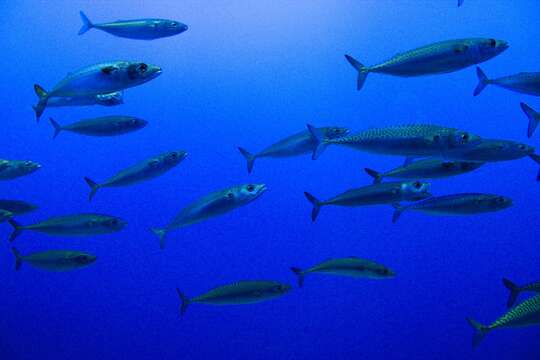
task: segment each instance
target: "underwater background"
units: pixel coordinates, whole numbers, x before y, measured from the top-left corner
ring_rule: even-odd
[[[446,75],[404,79],[379,75],[370,76],[361,92],[356,91],[356,73],[343,57],[346,53],[371,66],[394,54],[441,40],[472,37],[492,37],[509,41],[510,49],[481,66],[489,77],[539,69],[540,3],[534,0],[507,1],[467,0],[459,9],[454,0],[288,1],[3,1],[1,30],[2,158],[35,160],[44,166],[33,175],[0,184],[2,198],[27,200],[40,206],[39,210],[17,218],[23,225],[64,213],[93,212],[113,214],[129,221],[123,232],[87,238],[58,238],[29,232],[15,242],[23,254],[50,249],[75,249],[96,254],[98,262],[80,271],[52,273],[26,266],[16,273],[8,239],[11,227],[2,223],[3,244],[0,253],[0,359],[352,359],[538,359],[539,328],[493,331],[476,350],[470,349],[473,331],[464,319],[468,316],[487,324],[504,313],[508,291],[500,284],[503,276],[520,283],[538,280],[538,225],[540,189],[534,178],[539,167],[528,158],[510,162],[488,164],[473,173],[433,182],[432,193],[439,195],[460,192],[485,192],[511,196],[515,205],[505,211],[470,217],[435,217],[407,212],[397,224],[391,224],[392,207],[324,207],[316,223],[310,221],[311,206],[303,196],[306,190],[323,199],[373,181],[363,171],[364,166],[383,171],[401,164],[403,159],[331,147],[320,160],[312,161],[309,156],[284,159],[258,159],[250,176],[237,145],[255,152],[284,137],[305,129],[305,124],[348,126],[352,131],[408,123],[431,123],[463,129],[487,138],[505,138],[539,146],[539,136],[526,140],[527,120],[519,107],[520,100],[539,108],[540,100],[490,86],[476,99],[471,94],[477,82],[474,67]],[[163,75],[145,85],[125,91],[123,105],[115,107],[50,108],[37,126],[31,106],[37,101],[32,86],[36,82],[49,88],[69,72],[94,63],[119,59],[144,61],[162,67]],[[149,228],[167,224],[183,206],[212,191],[247,182],[266,183],[269,189],[258,201],[226,215],[170,233],[164,252]],[[193,297],[215,286],[244,279],[270,279],[293,284],[295,289],[278,300],[247,306],[216,307],[193,304],[181,319],[175,286]],[[102,190],[90,204],[84,175],[101,181],[122,168],[165,151],[188,150],[189,157],[166,175],[136,186]],[[125,40],[95,30],[78,37],[81,9],[95,22],[152,17],[174,19],[189,25],[188,31],[178,36],[152,41]],[[329,258],[351,255],[378,261],[397,271],[396,279],[379,281],[312,275],[300,291],[289,266],[305,268]],[[48,116],[62,123],[106,115],[134,115],[150,122],[144,130],[120,137],[95,138],[63,133],[53,141]]]

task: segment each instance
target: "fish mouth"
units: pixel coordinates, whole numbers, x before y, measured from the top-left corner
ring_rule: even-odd
[[[261,196],[264,192],[266,192],[268,188],[267,187],[265,184],[261,184],[257,191],[256,196],[257,197]]]

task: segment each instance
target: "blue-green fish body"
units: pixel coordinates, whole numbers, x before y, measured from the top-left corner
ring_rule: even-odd
[[[275,281],[257,280],[245,280],[215,288],[206,293],[190,299],[188,298],[177,288],[177,292],[181,301],[180,313],[184,314],[189,304],[196,303],[211,305],[238,305],[258,303],[270,300],[284,295],[291,289],[291,285],[279,283]]]
[[[9,211],[4,209],[0,209],[0,223],[4,222],[7,220],[11,219],[14,214],[13,213]]]
[[[155,228],[151,230],[160,238],[160,247],[163,249],[165,245],[165,238],[168,233],[175,229],[191,225],[229,212],[250,203],[262,195],[266,190],[266,185],[262,184],[246,184],[229,188],[211,193],[197,200],[179,212],[177,216],[164,228]]]
[[[511,281],[507,279],[503,279],[503,284],[510,292],[509,298],[507,304],[508,308],[512,307],[516,301],[520,293],[527,292],[540,293],[540,281],[535,282],[531,283],[521,286],[516,285]]]
[[[241,154],[246,158],[248,173],[251,173],[254,162],[257,158],[277,158],[297,156],[312,153],[318,144],[309,131],[306,130],[292,135],[281,140],[275,143],[261,151],[255,154],[252,154],[243,148],[239,147]],[[331,139],[338,138],[347,134],[349,130],[345,128],[337,127],[322,127],[317,129],[325,139]]]
[[[403,77],[410,77],[448,73],[460,70],[470,66],[484,62],[498,55],[508,48],[508,44],[504,41],[500,40],[483,38],[470,38],[445,41],[435,43],[398,54],[383,63],[369,67],[365,66],[349,55],[345,55],[349,63],[358,71],[357,90],[361,89],[369,73],[379,73]]]
[[[447,155],[448,158],[465,161],[482,162],[494,162],[514,160],[533,155],[535,150],[534,148],[525,144],[509,140],[493,139],[482,139],[477,145],[459,150],[453,152]]]
[[[92,23],[85,14],[81,10],[80,14],[83,25],[79,31],[79,35],[86,33],[89,29],[95,28],[103,31],[118,37],[142,40],[152,40],[176,35],[188,30],[188,26],[177,21],[162,19],[144,19],[126,20],[97,24]]]
[[[56,138],[61,131],[67,131],[77,133],[82,135],[102,137],[105,136],[115,136],[129,133],[141,129],[147,125],[147,121],[130,116],[107,116],[103,117],[83,120],[67,125],[61,125],[51,118],[50,121],[53,126],[55,131],[53,137]]]
[[[107,94],[102,94],[87,96],[63,97],[50,98],[47,103],[47,107],[66,107],[87,106],[96,105],[109,106],[113,106],[123,104],[123,92],[114,92]]]
[[[29,175],[41,168],[41,165],[35,162],[27,160],[0,160],[0,180],[10,180]]]
[[[524,72],[494,79],[489,79],[485,74],[480,67],[477,67],[477,75],[479,82],[474,91],[474,96],[479,95],[486,86],[490,84],[509,90],[520,93],[536,96],[540,96],[540,72]]]
[[[28,263],[37,268],[49,271],[61,272],[73,270],[87,266],[95,262],[96,256],[77,251],[61,250],[53,250],[44,252],[34,253],[29,255],[23,256],[18,252],[16,248],[12,248],[12,251],[16,259],[16,270],[19,270],[23,262]]]
[[[19,215],[34,211],[38,208],[37,206],[24,201],[16,200],[0,199],[0,209],[2,209],[10,212],[14,215]]]

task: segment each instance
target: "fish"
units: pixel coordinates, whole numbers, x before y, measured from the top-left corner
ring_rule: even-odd
[[[489,38],[469,38],[444,41],[431,44],[398,54],[386,61],[375,66],[367,67],[351,56],[345,55],[348,62],[358,71],[357,84],[357,90],[361,90],[369,73],[379,73],[402,77],[411,77],[449,73],[463,69],[473,65],[481,63],[491,59],[500,54],[509,47],[506,41]]]
[[[47,103],[47,107],[63,107],[86,106],[96,105],[107,106],[114,106],[118,105],[123,104],[123,93],[119,91],[106,94],[100,94],[88,96],[60,97],[50,98]],[[35,112],[38,110],[36,105],[32,105]],[[37,91],[36,93],[39,99],[39,94]]]
[[[303,288],[304,279],[307,274],[316,273],[328,274],[358,278],[379,279],[389,279],[395,277],[395,272],[385,266],[369,260],[359,258],[354,256],[351,256],[346,258],[330,259],[312,267],[306,270],[303,270],[297,267],[291,267],[291,271],[298,277],[298,286]]]
[[[482,139],[480,143],[474,146],[455,151],[447,155],[448,158],[464,161],[493,162],[507,161],[520,159],[527,156],[531,157],[535,151],[534,147],[521,143],[509,140],[497,139]]]
[[[0,223],[4,222],[9,219],[13,216],[13,213],[9,211],[4,209],[0,209]]]
[[[349,190],[325,201],[321,201],[308,192],[304,192],[305,197],[313,206],[311,216],[312,221],[315,222],[322,206],[332,205],[353,207],[375,205],[396,203],[402,201],[413,201],[427,198],[432,195],[429,192],[431,184],[414,180],[413,182],[394,182],[380,183]]]
[[[84,178],[90,188],[89,201],[91,201],[95,195],[98,189],[106,187],[118,187],[131,185],[155,178],[165,173],[175,167],[186,158],[188,154],[186,151],[181,150],[179,151],[174,151],[166,152],[138,163],[123,170],[102,183],[98,183],[87,177]]]
[[[148,124],[145,120],[130,116],[107,116],[103,117],[82,120],[71,124],[62,126],[52,118],[49,119],[54,129],[53,139],[57,137],[61,131],[67,131],[83,135],[103,137],[104,136],[115,136],[129,133],[143,128]]]
[[[127,223],[123,220],[117,217],[99,214],[76,214],[72,215],[53,217],[41,222],[35,224],[23,226],[13,219],[8,220],[13,229],[8,241],[12,242],[20,235],[22,231],[29,230],[57,236],[86,236],[111,233],[119,231],[123,229]]]
[[[25,256],[21,255],[15,247],[11,247],[16,260],[15,269],[19,271],[24,261],[25,262],[37,268],[50,271],[61,272],[73,270],[85,267],[95,262],[97,258],[96,256],[77,251],[65,250],[53,250],[35,253]]]
[[[344,136],[336,139],[325,139],[318,129],[308,124],[308,128],[317,144],[316,148],[312,155],[312,159],[318,159],[328,145],[340,145],[367,152],[389,155],[398,155],[410,157],[446,157],[453,151],[470,147],[480,142],[481,138],[474,134],[457,129],[438,126],[439,125],[420,124],[404,125],[370,129],[351,135]]]
[[[184,32],[188,30],[188,26],[180,22],[174,20],[158,19],[146,19],[124,20],[120,20],[113,22],[95,24],[91,22],[84,12],[80,11],[80,16],[83,23],[78,35],[84,34],[91,29],[95,28],[103,31],[118,37],[141,40],[151,40],[173,36]]]
[[[29,175],[35,172],[41,168],[40,164],[36,162],[27,160],[0,160],[0,180],[12,180],[21,177]]]
[[[464,174],[476,170],[484,164],[483,162],[457,161],[449,161],[437,159],[424,159],[407,164],[382,173],[369,168],[364,169],[366,173],[374,179],[374,183],[380,183],[383,179],[388,177],[392,178],[409,179],[429,179],[444,178]]]
[[[503,285],[510,291],[509,298],[507,303],[507,307],[511,309],[517,300],[520,293],[525,292],[529,292],[540,293],[540,281],[535,282],[527,284],[522,286],[518,286],[508,279],[504,278],[503,281]]]
[[[238,148],[241,154],[243,155],[247,162],[248,173],[251,173],[253,168],[254,162],[257,158],[264,158],[268,157],[272,158],[289,157],[312,153],[316,147],[316,142],[309,131],[305,130],[285,138],[273,144],[261,151],[255,154],[253,154],[241,147]],[[332,139],[341,137],[345,135],[350,131],[346,128],[338,127],[322,127],[318,129],[324,138]]]
[[[523,72],[495,79],[489,79],[480,67],[476,68],[478,80],[478,84],[473,93],[474,96],[478,96],[484,89],[487,85],[492,84],[515,92],[537,96],[540,96],[540,72]]]
[[[46,91],[43,87],[38,84],[34,84],[34,89],[39,98],[38,104],[34,108],[37,122],[48,104],[49,99],[59,97],[74,97],[91,96],[120,91],[129,88],[141,85],[159,76],[162,72],[160,67],[142,62],[130,61],[110,61],[84,67],[72,73],[69,73],[65,78],[55,85],[51,91]]]
[[[248,204],[259,198],[267,189],[266,184],[244,184],[213,192],[195,201],[180,211],[166,227],[162,228],[151,228],[152,232],[159,237],[160,244],[160,248],[164,250],[166,238],[169,232],[176,229],[198,223],[213,217],[221,215]]]
[[[34,211],[38,208],[36,205],[23,201],[18,200],[0,199],[0,209],[8,211],[15,215],[19,215]]]
[[[529,120],[527,134],[528,138],[532,137],[540,121],[540,113],[539,113],[526,104],[522,102],[520,105],[523,111]]]
[[[470,318],[466,319],[472,328],[476,331],[473,337],[473,348],[478,346],[480,343],[488,333],[495,329],[523,327],[534,325],[540,325],[540,294],[526,300],[510,310],[490,325],[483,325]]]
[[[490,194],[472,193],[455,194],[440,196],[436,196],[425,199],[403,206],[395,203],[395,211],[392,220],[394,224],[399,218],[404,211],[412,210],[434,215],[471,215],[483,213],[500,211],[509,207],[512,205],[512,200],[504,196]]]
[[[183,315],[190,304],[195,303],[211,305],[238,305],[258,303],[281,297],[291,290],[290,284],[284,284],[276,281],[258,280],[245,280],[217,287],[199,296],[191,298],[186,297],[184,293],[178,288],[176,290],[181,302],[180,309],[180,314]]]

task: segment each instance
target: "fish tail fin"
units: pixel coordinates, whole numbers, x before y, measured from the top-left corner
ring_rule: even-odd
[[[17,222],[13,219],[9,219],[8,221],[11,226],[13,227],[13,231],[10,236],[9,239],[10,242],[12,242],[19,236],[22,231],[22,226]]]
[[[540,164],[540,155],[536,154],[530,154],[529,157],[534,161],[539,164]],[[540,181],[540,170],[537,175],[537,181]]]
[[[298,284],[299,288],[301,288],[303,287],[305,274],[304,273],[301,268],[295,267],[290,267],[291,271],[298,277]]]
[[[381,182],[382,181],[382,177],[381,173],[369,168],[364,168],[365,172],[374,179],[373,183],[376,184]]]
[[[397,203],[391,205],[395,208],[392,219],[392,223],[396,223],[399,219],[401,215],[405,210],[405,207],[400,205],[401,204]]]
[[[52,138],[55,139],[62,130],[62,129],[61,125],[56,122],[53,118],[49,118],[50,122],[54,128],[54,133]]]
[[[351,56],[349,55],[345,55],[346,58],[349,63],[358,71],[357,84],[357,90],[361,90],[364,84],[366,79],[369,72],[369,69],[362,64]]]
[[[458,0],[458,5],[457,6],[459,7],[463,4],[464,0]]]
[[[479,81],[476,88],[475,89],[473,94],[474,96],[478,96],[489,83],[489,80],[485,74],[480,67],[477,67],[476,70],[477,76]]]
[[[34,106],[33,107],[34,110],[36,115],[36,121],[39,122],[40,117],[45,109],[49,98],[49,94],[38,84],[34,84],[34,88],[35,92],[39,99],[38,104]]]
[[[314,150],[312,154],[312,159],[315,160],[319,158],[329,144],[329,143],[322,133],[321,130],[314,126],[310,124],[307,124],[307,127],[312,137],[312,138],[316,143],[315,149]]]
[[[520,293],[521,289],[515,284],[511,281],[505,278],[503,278],[503,285],[510,291],[509,298],[507,303],[507,307],[510,308],[514,305]]]
[[[15,258],[15,270],[18,271],[22,265],[22,256],[19,252],[15,247],[12,247],[12,253],[14,254]]]
[[[165,242],[166,238],[167,230],[162,228],[153,228],[151,229],[154,234],[157,235],[160,241],[160,249],[162,249],[162,251],[165,247]]]
[[[242,155],[243,155],[247,162],[247,167],[248,173],[251,173],[253,168],[254,162],[256,158],[256,156],[255,156],[245,149],[241,147],[238,147],[238,149]]]
[[[87,16],[85,15],[83,11],[80,11],[80,16],[83,24],[78,33],[78,35],[81,35],[85,33],[93,27],[95,27],[94,26]]]
[[[531,138],[538,125],[540,121],[540,113],[539,113],[524,103],[520,103],[520,105],[524,113],[525,113],[529,120],[528,126],[528,130],[527,134],[529,138]]]
[[[484,338],[489,331],[489,328],[486,326],[481,324],[470,318],[466,318],[466,319],[471,327],[475,330],[475,334],[473,336],[472,344],[473,348],[477,347]]]
[[[317,218],[320,211],[321,206],[323,205],[321,201],[320,201],[315,197],[309,193],[308,192],[304,192],[305,196],[309,202],[313,205],[311,216],[312,221],[315,222],[316,218]]]
[[[179,288],[176,288],[177,293],[181,302],[180,307],[180,313],[181,317],[185,312],[190,303],[190,301],[185,295]]]
[[[91,201],[95,195],[100,186],[100,185],[88,177],[84,177],[84,179],[87,184],[90,188],[91,189],[89,195],[89,201]]]

